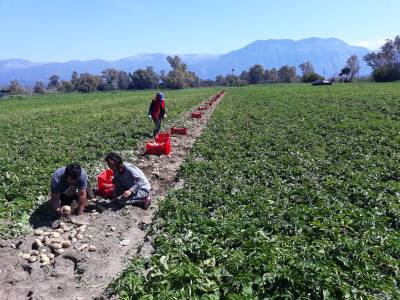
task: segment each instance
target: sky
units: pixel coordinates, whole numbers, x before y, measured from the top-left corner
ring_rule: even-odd
[[[363,46],[373,50],[378,48],[387,38],[391,39],[400,34],[400,0],[394,0],[317,0],[185,0],[51,0],[0,0],[0,59],[20,58],[40,62],[99,59],[114,60],[144,53],[185,54],[223,54],[243,47],[256,40],[279,39],[290,39],[297,40],[310,37],[337,38],[354,45]]]

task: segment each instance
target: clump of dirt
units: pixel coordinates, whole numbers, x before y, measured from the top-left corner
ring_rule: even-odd
[[[151,255],[153,251],[151,240],[146,234],[158,205],[158,202],[164,198],[169,188],[182,188],[185,183],[181,180],[177,180],[177,174],[190,149],[205,127],[215,107],[222,98],[223,93],[220,97],[202,105],[208,109],[202,111],[202,116],[199,120],[191,118],[191,113],[184,115],[184,122],[189,131],[188,135],[171,135],[171,154],[167,156],[148,156],[144,154],[130,158],[132,162],[145,172],[151,183],[152,188],[151,195],[153,200],[150,208],[146,210],[131,205],[121,206],[108,200],[97,197],[96,201],[89,203],[88,212],[83,218],[73,218],[51,222],[46,219],[28,235],[5,241],[0,241],[0,299],[90,299],[101,295],[110,282],[117,277],[131,259],[138,256],[147,257]]]

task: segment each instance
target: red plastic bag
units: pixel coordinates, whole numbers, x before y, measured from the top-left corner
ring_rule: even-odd
[[[114,176],[113,175],[113,171],[110,169],[106,169],[101,172],[97,177],[98,183],[98,189],[97,193],[98,195],[106,198],[110,198],[113,196],[113,192],[115,188],[115,187],[112,181]]]

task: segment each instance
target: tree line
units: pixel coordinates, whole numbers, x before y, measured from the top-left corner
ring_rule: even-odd
[[[373,69],[372,76],[373,80],[380,82],[400,80],[400,36],[396,36],[393,40],[387,39],[385,44],[381,47],[379,51],[370,53],[364,56],[364,59],[369,66]]]
[[[93,75],[89,73],[83,73],[73,72],[70,80],[62,80],[56,75],[51,76],[47,85],[41,81],[37,81],[33,88],[33,92],[42,94],[50,90],[54,90],[62,92],[71,92],[76,91],[85,93],[97,91],[128,90],[158,89],[162,88],[179,89],[193,87],[221,85],[226,86],[237,86],[249,84],[271,83],[310,82],[324,79],[322,75],[318,74],[311,63],[307,61],[299,65],[301,76],[297,75],[297,67],[286,65],[279,68],[264,69],[263,65],[257,64],[244,71],[239,75],[235,75],[232,68],[232,74],[216,76],[215,80],[202,80],[193,72],[189,71],[187,66],[180,57],[175,55],[166,57],[172,69],[167,73],[163,70],[158,75],[150,65],[144,69],[138,69],[131,73],[114,69],[107,69],[101,72],[101,75]],[[379,51],[366,54],[363,59],[373,70],[371,78],[377,82],[400,80],[400,36],[396,36],[393,40],[388,39]],[[360,64],[357,55],[351,55],[337,77],[330,78],[331,81],[352,82],[358,75]],[[6,90],[12,94],[23,94],[25,90],[17,80],[12,80]]]
[[[129,90],[155,89],[162,88],[179,89],[200,86],[202,83],[195,73],[188,70],[187,65],[183,62],[179,56],[168,56],[167,59],[172,69],[167,73],[163,70],[159,75],[154,71],[153,67],[149,66],[144,69],[138,69],[131,73],[110,68],[102,71],[100,75],[93,75],[89,73],[83,73],[73,72],[70,80],[61,80],[58,75],[54,75],[50,76],[47,86],[43,81],[37,81],[33,87],[33,92],[43,94],[50,91],[69,92],[74,92],[74,91],[86,93],[98,91]],[[17,80],[12,80],[7,90],[12,94],[24,94],[24,89]],[[206,86],[210,83],[206,81]]]

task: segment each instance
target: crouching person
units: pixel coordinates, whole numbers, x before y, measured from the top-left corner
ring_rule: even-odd
[[[151,203],[150,193],[151,187],[148,179],[140,169],[129,163],[124,163],[121,157],[117,153],[111,152],[106,156],[105,161],[114,174],[113,182],[115,186],[114,195],[113,199],[119,201],[123,204],[133,204],[139,206],[147,210]]]
[[[87,198],[93,198],[93,195],[89,185],[87,173],[79,164],[70,164],[65,167],[58,168],[52,175],[51,180],[51,205],[53,210],[60,215],[67,215],[76,211],[80,215],[84,213],[84,210],[87,205]],[[71,206],[71,212],[61,210],[61,208],[66,205]]]

